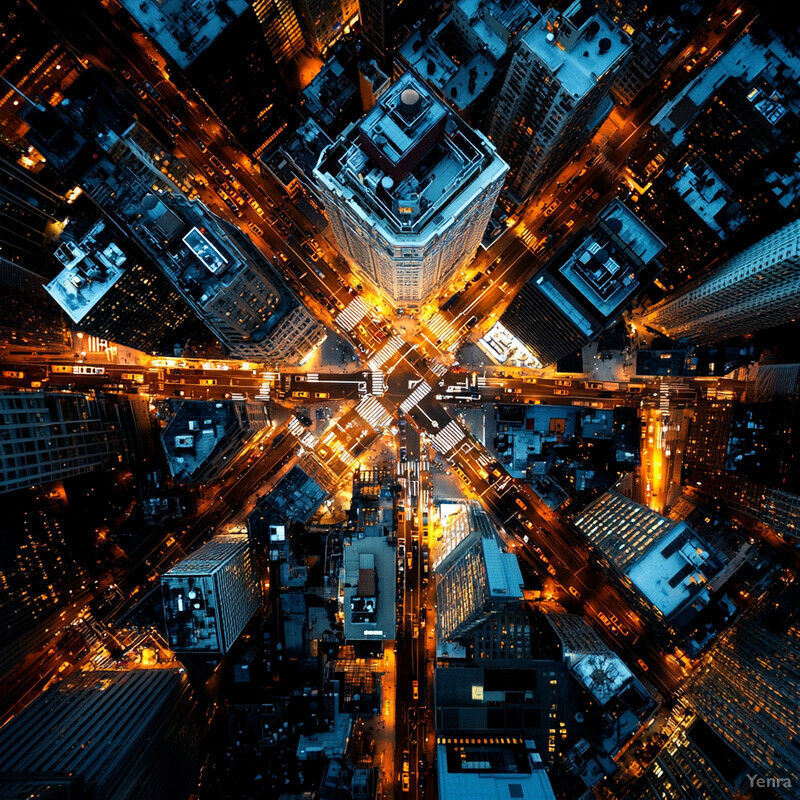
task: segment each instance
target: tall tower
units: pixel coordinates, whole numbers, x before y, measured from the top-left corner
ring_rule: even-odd
[[[0,494],[105,468],[117,461],[122,448],[122,433],[113,423],[104,419],[96,399],[77,392],[3,392],[0,396],[0,428],[3,438],[3,450],[0,454]]]
[[[361,276],[395,306],[417,307],[471,261],[482,237],[508,167],[488,140],[459,119],[412,73],[405,73],[381,98],[360,123],[350,127],[323,152],[314,172],[339,249]]]
[[[800,701],[800,627],[798,623],[798,591],[794,585],[778,581],[776,590],[771,591],[743,615],[735,626],[721,637],[686,696],[690,704],[722,739],[761,775],[774,779],[779,796],[796,798],[796,788],[800,783],[800,751],[797,746],[798,738],[797,706]]]
[[[647,313],[642,322],[676,339],[686,338],[699,343],[709,343],[793,321],[800,312],[800,220],[796,220],[729,259],[705,277],[687,287],[678,297],[658,304]]]
[[[177,652],[227,653],[255,612],[260,602],[260,585],[254,567],[246,534],[227,534],[217,536],[165,573],[161,579],[163,602],[168,639],[171,648]]]
[[[446,549],[452,542],[453,546],[435,566],[435,572],[442,577],[437,586],[437,605],[442,633],[446,638],[457,640],[465,638],[488,617],[522,599],[523,581],[516,555],[503,552],[499,538],[491,522],[479,504],[474,501],[450,517],[446,525],[456,529],[450,534],[445,534]]]
[[[624,59],[631,46],[627,36],[588,3],[577,0],[564,13],[552,9],[522,37],[510,64],[496,103],[492,104],[486,123],[489,135],[511,167],[509,189],[520,198],[524,198],[562,166],[575,152],[602,120],[604,109],[611,110],[607,89],[614,72]]]

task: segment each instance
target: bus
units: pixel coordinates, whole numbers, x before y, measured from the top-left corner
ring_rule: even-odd
[[[125,380],[134,382],[138,384],[144,384],[144,374],[138,373],[122,373],[121,378]]]

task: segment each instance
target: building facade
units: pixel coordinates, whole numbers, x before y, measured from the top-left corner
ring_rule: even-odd
[[[97,400],[79,392],[3,392],[0,396],[0,430],[2,437],[0,456],[0,493],[9,492],[102,469],[109,469],[115,463],[119,463],[123,446],[123,435],[114,423],[104,418]]]
[[[158,349],[170,332],[187,320],[192,312],[176,291],[154,268],[121,249],[128,249],[121,234],[113,230],[108,222],[101,217],[76,237],[62,235],[61,244],[55,252],[55,258],[64,268],[45,288],[78,330],[101,338],[146,352]]]
[[[226,653],[232,646],[261,603],[260,584],[254,568],[247,534],[226,534],[217,536],[162,575],[161,582],[166,629],[169,645],[176,652]]]
[[[374,108],[357,125],[349,127],[321,156],[315,174],[339,249],[359,275],[394,306],[417,307],[450,280],[472,259],[486,228],[507,168],[485,136],[469,128],[412,73],[405,73],[377,102]]]
[[[589,136],[610,109],[608,86],[615,71],[624,60],[631,46],[627,35],[591,6],[578,1],[561,14],[552,8],[522,36],[509,66],[497,99],[488,111],[485,127],[490,137],[511,167],[507,189],[522,200],[563,165]]]
[[[658,304],[647,312],[643,320],[646,325],[653,327],[676,339],[686,339],[700,343],[714,342],[794,321],[800,311],[800,219],[785,226],[713,269],[709,275],[692,284],[675,297]]]
[[[499,538],[489,518],[475,501],[453,515],[449,524],[462,526],[465,519],[469,533],[435,564],[435,572],[439,578],[437,584],[437,622],[444,637],[453,640],[470,639],[473,631],[489,617],[513,603],[521,601],[523,594],[523,581],[516,555],[503,551]]]
[[[45,691],[0,729],[0,794],[4,797],[89,797],[107,800],[132,800],[145,797],[155,800],[167,800],[188,796],[197,783],[200,770],[202,717],[183,669],[129,669],[76,672]]]

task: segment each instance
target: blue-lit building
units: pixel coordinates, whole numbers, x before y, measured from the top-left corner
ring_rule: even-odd
[[[169,646],[176,652],[227,653],[257,609],[261,600],[260,585],[253,563],[247,534],[226,534],[217,536],[166,572],[161,579],[163,605]]]

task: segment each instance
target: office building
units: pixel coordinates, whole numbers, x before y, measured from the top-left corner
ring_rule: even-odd
[[[0,651],[0,674],[4,674],[47,641],[62,624],[67,624],[79,612],[73,605],[90,587],[89,574],[79,560],[69,536],[68,516],[62,504],[65,492],[48,487],[15,496],[15,502],[6,504],[0,523],[0,539],[4,543],[0,553],[0,585],[4,586],[0,598],[0,638],[4,644]]]
[[[796,585],[782,580],[741,616],[735,625],[718,639],[711,654],[686,692],[688,703],[723,740],[759,775],[776,779],[773,785],[778,795],[789,800],[796,797],[796,788],[800,783],[800,754],[797,747],[798,667],[800,660],[800,634]]]
[[[418,307],[471,261],[486,228],[507,168],[485,136],[469,128],[412,73],[406,73],[378,100],[374,108],[356,125],[349,127],[321,156],[315,174],[338,248],[359,275],[394,306]]]
[[[412,70],[464,119],[471,123],[479,123],[488,104],[493,100],[509,57],[519,37],[540,17],[539,11],[527,0],[512,3],[495,0],[480,2],[473,0],[460,0],[453,4],[447,16],[431,32],[426,25],[418,27],[396,52],[395,73]]]
[[[0,25],[0,74],[4,79],[2,95],[0,99],[0,133],[5,143],[22,147],[27,127],[19,114],[27,104],[21,103],[19,94],[9,88],[8,83],[34,102],[52,103],[77,78],[80,67],[77,60],[60,39],[56,29],[43,24],[39,11],[24,0],[9,0],[4,5],[4,13]],[[34,157],[25,165],[29,168],[39,163],[38,154],[27,154]]]
[[[630,795],[639,800],[664,800],[666,790],[670,800],[730,800],[749,790],[748,768],[742,758],[696,713],[682,699],[665,725],[662,734],[666,739],[666,743],[638,780],[631,785]]]
[[[395,604],[397,557],[395,548],[389,544],[385,536],[368,536],[345,543],[342,560],[343,568],[340,573],[339,597],[340,611],[344,620],[344,639],[350,643],[356,641],[373,642],[382,647],[383,640],[393,640],[395,636],[396,610]]]
[[[625,59],[630,48],[629,37],[590,4],[577,0],[563,14],[552,8],[522,36],[508,68],[502,88],[488,112],[485,129],[510,167],[507,189],[518,198],[523,199],[552,175],[576,152],[611,109],[608,87],[615,71]]]
[[[181,69],[194,87],[230,130],[253,152],[264,148],[285,125],[283,112],[286,107],[286,96],[278,65],[295,57],[304,44],[296,14],[289,0],[263,0],[252,5],[245,0],[208,0],[188,6],[180,0],[155,1],[122,0],[122,5],[148,34],[154,38],[165,55]]]
[[[265,404],[240,401],[230,401],[170,400],[170,409],[173,415],[162,432],[161,439],[170,472],[177,481],[200,483],[212,481],[218,477],[248,445],[252,445],[256,436],[271,424]]]
[[[152,156],[152,139],[137,127],[122,138],[110,133],[106,140],[108,160],[103,159],[83,179],[92,197],[135,238],[198,317],[234,357],[263,360],[274,364],[298,362],[324,339],[324,329],[302,305],[277,270],[261,253],[241,229],[215,215],[202,202],[189,200],[175,184],[158,170]]]
[[[796,538],[800,533],[800,475],[796,466],[797,436],[800,429],[799,408],[796,400],[776,399],[766,403],[737,403],[719,400],[701,400],[696,405],[688,433],[683,465],[685,482],[693,491],[722,501],[732,509],[768,526],[782,536]]]
[[[511,735],[470,737],[465,733],[458,737],[437,736],[436,759],[437,781],[437,796],[442,800],[459,800],[465,798],[517,798],[521,800],[556,800],[542,758],[533,741]]]
[[[567,355],[571,355],[593,340],[620,315],[658,274],[660,267],[655,259],[664,247],[663,242],[620,201],[615,198],[592,224],[579,234],[575,243],[563,248],[544,270],[539,271],[517,294],[501,318],[502,324],[520,341],[524,343],[539,364],[548,365]]]
[[[361,105],[357,86],[346,70],[339,58],[335,56],[330,59],[302,92],[305,109],[322,128],[328,137],[336,137],[347,123],[359,116]]]
[[[691,284],[677,295],[654,306],[643,317],[644,324],[659,330],[672,338],[704,343],[741,335],[794,321],[800,311],[800,219],[789,224],[712,269],[708,275]]]
[[[75,673],[48,689],[0,729],[0,794],[4,797],[80,797],[89,800],[171,800],[188,796],[197,784],[201,761],[202,717],[185,673],[174,669],[135,669],[120,671],[100,670]],[[65,794],[48,792],[54,785],[62,787]]]
[[[44,289],[42,276],[18,264],[0,257],[0,301],[3,311],[0,321],[0,340],[12,346],[18,352],[34,351],[45,352],[50,348],[59,353],[70,338],[65,315],[60,307]]]
[[[0,494],[60,480],[102,469],[109,469],[120,462],[123,445],[123,436],[113,421],[105,418],[96,398],[77,392],[17,392],[7,391],[0,394],[0,428],[2,432],[3,446],[0,456]]]
[[[523,596],[523,581],[516,555],[503,551],[499,537],[491,521],[477,502],[472,501],[447,518],[447,525],[469,530],[451,549],[439,558],[434,570],[438,577],[437,588],[437,622],[443,637],[456,641],[470,638],[473,631],[489,617],[512,603],[520,601]]]
[[[233,645],[261,603],[260,583],[253,564],[247,534],[218,535],[163,574],[161,580],[163,605],[168,644],[176,652],[226,653]]]
[[[61,243],[53,255],[64,268],[45,288],[79,331],[149,353],[160,348],[171,333],[190,317],[191,311],[174,288],[137,253],[133,254],[133,244],[106,219],[100,218],[83,225],[72,222],[61,238]]]
[[[305,32],[306,40],[313,51],[323,56],[342,36],[350,31],[350,27],[359,14],[359,0],[296,0],[296,6],[301,24]]]
[[[424,6],[417,0],[359,0],[359,11],[362,35],[371,52],[382,68],[391,74],[393,60],[396,49],[407,37],[413,26],[433,9]]]
[[[611,490],[596,500],[575,518],[574,525],[592,543],[594,559],[618,581],[623,592],[657,623],[665,622],[672,630],[687,630],[698,614],[708,606],[713,596],[744,561],[750,546],[741,540],[732,550],[723,550],[705,536],[698,534],[683,521],[672,520]],[[696,650],[706,641],[704,632],[696,632],[700,638],[687,643]]]
[[[608,653],[612,651],[608,646],[582,616],[563,613],[549,613],[544,617],[560,641],[563,660],[570,668],[587,655]]]

